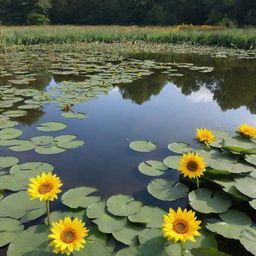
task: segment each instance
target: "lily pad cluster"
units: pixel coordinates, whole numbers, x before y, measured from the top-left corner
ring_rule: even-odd
[[[251,254],[256,255],[255,236],[255,223],[248,213],[242,211],[236,208],[237,203],[244,203],[250,211],[255,213],[256,207],[256,140],[237,135],[233,136],[222,131],[213,131],[217,139],[211,142],[209,146],[205,146],[201,148],[194,148],[188,144],[182,142],[169,144],[168,149],[174,154],[166,157],[163,161],[155,160],[148,160],[139,164],[138,169],[142,174],[150,176],[158,176],[165,175],[179,169],[179,162],[182,154],[190,152],[198,153],[203,158],[206,163],[207,167],[205,172],[201,179],[200,188],[195,189],[194,181],[181,176],[178,181],[168,178],[157,178],[152,180],[147,187],[149,193],[154,197],[163,201],[172,201],[184,197],[188,197],[190,206],[196,211],[204,215],[205,220],[204,224],[206,229],[214,234],[220,235],[228,239],[237,239]]]

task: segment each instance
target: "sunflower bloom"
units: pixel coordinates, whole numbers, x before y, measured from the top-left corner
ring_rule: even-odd
[[[208,144],[214,141],[215,139],[216,141],[216,137],[215,137],[213,132],[210,130],[205,128],[205,129],[200,128],[202,129],[197,129],[196,131],[196,135],[198,140],[203,143]]]
[[[256,139],[256,129],[255,127],[244,124],[243,124],[239,127],[238,132],[239,133],[244,136],[247,137],[251,138]]]
[[[203,175],[204,170],[205,172],[206,164],[203,158],[198,155],[198,153],[192,153],[188,152],[188,154],[183,154],[182,158],[180,159],[179,164],[180,168],[178,169],[182,174],[183,172],[184,177],[188,176],[190,178],[197,178]]]
[[[54,253],[58,253],[70,255],[74,250],[79,251],[82,247],[83,249],[86,242],[84,238],[89,235],[88,234],[89,230],[85,227],[85,223],[80,220],[76,218],[72,221],[70,217],[67,217],[63,220],[59,220],[59,221],[52,224],[51,228],[51,232],[53,232],[47,237],[53,240],[49,243],[49,246],[54,246],[53,251]]]
[[[53,201],[53,200],[58,198],[56,195],[62,191],[59,188],[63,185],[58,177],[54,174],[50,173],[47,174],[43,172],[41,176],[38,175],[36,178],[31,178],[29,179],[31,182],[27,191],[30,196],[31,196],[31,200],[39,198],[41,202],[43,200],[49,201]]]
[[[169,240],[173,240],[176,242],[182,242],[182,243],[188,240],[194,241],[195,243],[195,236],[199,236],[201,235],[198,231],[200,228],[201,221],[198,221],[196,217],[194,212],[191,210],[189,211],[188,212],[186,208],[183,212],[179,207],[176,213],[173,209],[169,209],[169,213],[166,215],[164,215],[164,222],[162,226],[162,231],[164,232],[163,236]]]

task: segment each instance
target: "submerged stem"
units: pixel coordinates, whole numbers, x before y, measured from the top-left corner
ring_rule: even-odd
[[[46,200],[46,206],[47,220],[47,225],[50,226],[50,205],[49,200]]]

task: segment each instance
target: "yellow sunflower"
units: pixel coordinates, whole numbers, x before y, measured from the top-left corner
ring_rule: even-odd
[[[62,184],[60,179],[54,174],[50,173],[46,174],[47,173],[42,173],[40,177],[39,175],[35,178],[31,178],[29,179],[31,182],[27,191],[31,197],[31,200],[39,198],[41,202],[43,200],[47,200],[53,201],[53,200],[58,198],[56,195],[62,191],[59,188],[64,184]]]
[[[82,247],[83,249],[86,242],[84,238],[89,235],[88,234],[89,230],[85,227],[85,223],[80,220],[76,218],[72,221],[70,217],[67,217],[63,220],[59,220],[59,221],[52,224],[51,231],[52,233],[47,237],[53,240],[51,242],[49,245],[54,247],[53,250],[54,253],[58,253],[61,252],[61,254],[65,254],[69,255],[75,250],[79,251]]]
[[[238,132],[239,133],[244,136],[247,137],[251,138],[256,139],[256,129],[255,127],[244,124],[243,124],[241,125],[240,126]]]
[[[197,129],[196,132],[197,139],[201,142],[206,143],[204,144],[208,144],[214,141],[215,139],[216,141],[216,137],[215,137],[213,132],[211,130],[204,128],[206,129],[204,129],[200,128],[202,129]]]
[[[179,207],[176,213],[173,209],[169,209],[169,213],[166,215],[164,215],[164,222],[162,226],[162,229],[164,233],[163,236],[169,240],[173,240],[176,242],[181,241],[179,242],[184,242],[187,240],[191,240],[195,242],[195,240],[194,236],[199,236],[201,235],[198,231],[200,228],[201,221],[197,221],[195,214],[192,210],[189,211],[188,212],[186,208],[183,212]]]
[[[181,171],[182,174],[183,172],[184,177],[188,176],[190,178],[197,178],[203,175],[204,170],[205,172],[206,164],[203,158],[198,155],[198,153],[192,153],[188,152],[187,154],[183,154],[182,158],[180,159],[179,164],[180,168],[177,170]]]

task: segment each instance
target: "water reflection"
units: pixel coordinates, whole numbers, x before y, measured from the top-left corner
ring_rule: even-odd
[[[119,87],[124,99],[130,99],[137,104],[142,104],[145,102],[150,100],[151,96],[159,94],[168,81],[173,83],[176,87],[180,88],[181,92],[194,102],[204,102],[215,101],[221,108],[224,111],[231,109],[237,109],[242,106],[245,106],[252,114],[256,113],[256,62],[246,60],[216,59],[201,57],[200,59],[193,57],[193,63],[200,66],[212,66],[216,69],[211,73],[201,73],[197,71],[193,71],[183,68],[179,68],[177,71],[185,76],[179,77],[174,77],[163,74],[159,72],[151,76],[135,82],[131,85],[121,85]],[[192,61],[189,57],[186,61]],[[169,59],[168,61],[173,61],[173,59]]]

